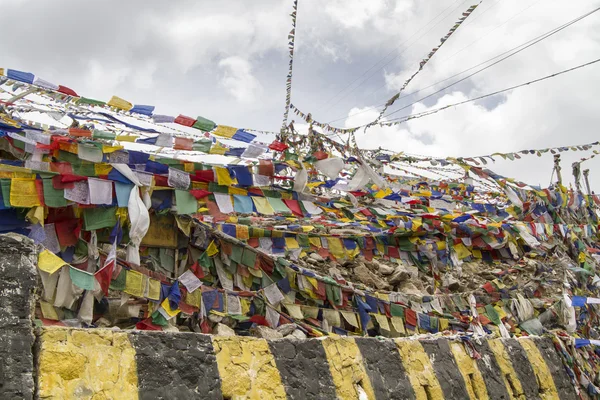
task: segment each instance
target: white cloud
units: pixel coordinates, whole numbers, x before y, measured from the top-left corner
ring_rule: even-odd
[[[256,100],[261,96],[263,88],[260,83],[253,75],[251,65],[248,61],[240,57],[233,56],[221,60],[218,65],[223,69],[223,75],[221,79],[221,85],[238,101],[242,103],[250,103]]]

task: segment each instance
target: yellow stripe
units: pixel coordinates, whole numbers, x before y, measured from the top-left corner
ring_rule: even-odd
[[[369,399],[375,399],[373,388],[364,366],[362,356],[358,347],[353,338],[339,337],[328,337],[322,341],[329,365],[329,367],[336,390],[338,399],[343,400],[359,399],[360,386]]]
[[[415,340],[410,340],[396,339],[395,341],[401,356],[402,362],[407,373],[412,386],[416,395],[416,400],[438,400],[444,398],[442,390],[432,365],[428,356],[419,342]]]
[[[39,397],[46,399],[68,399],[84,397],[88,398],[117,399],[138,399],[138,383],[134,349],[129,341],[127,333],[100,329],[88,330],[70,330],[58,328],[44,328],[40,336],[41,344],[39,359]]]
[[[513,399],[524,399],[525,395],[521,384],[511,362],[503,343],[500,339],[487,340],[490,348],[494,354],[509,395]]]
[[[262,339],[238,337],[213,337],[212,340],[221,380],[222,393],[224,398],[238,398],[262,400],[267,399],[286,399],[286,393],[273,356],[266,340]]]
[[[523,338],[524,339],[519,339],[519,343],[521,344],[525,351],[536,376],[540,390],[539,396],[544,400],[559,400],[559,396],[551,374],[543,357],[538,348],[532,340]]]
[[[450,348],[455,358],[456,362],[465,382],[465,385],[471,399],[476,400],[480,400],[487,399],[488,397],[487,389],[482,375],[477,366],[476,361],[469,356],[465,349],[463,344],[459,342],[450,342]]]

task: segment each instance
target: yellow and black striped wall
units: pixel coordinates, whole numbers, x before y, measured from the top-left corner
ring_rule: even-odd
[[[461,342],[444,339],[427,340],[332,337],[321,339],[295,340],[287,339],[273,340],[245,337],[223,337],[189,333],[179,333],[43,328],[36,332],[35,356],[37,396],[44,399],[262,399],[504,399],[574,399],[578,398],[551,340],[545,338],[493,339],[473,344],[480,357],[476,360],[470,356]]]

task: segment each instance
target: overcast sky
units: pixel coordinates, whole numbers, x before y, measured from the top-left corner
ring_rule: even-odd
[[[287,46],[292,0],[187,1],[167,2],[133,0],[92,2],[86,1],[1,0],[0,29],[3,44],[2,67],[29,71],[44,79],[73,88],[81,95],[106,101],[115,94],[135,104],[152,104],[160,114],[204,116],[224,125],[278,131],[283,114],[288,61]],[[375,118],[379,110],[370,108],[383,104],[417,68],[420,61],[474,1],[448,0],[425,1],[408,0],[299,0],[292,103],[318,120],[346,128],[367,123]],[[366,134],[358,133],[359,144],[370,148],[380,146],[417,154],[440,156],[468,156],[565,145],[584,144],[600,140],[600,112],[598,96],[600,85],[600,63],[586,68],[477,103],[470,103],[395,127],[372,127]],[[440,50],[408,87],[406,93],[422,89],[495,56],[600,6],[597,1],[523,0],[485,0]],[[444,92],[395,114],[402,116],[478,96],[569,68],[600,57],[600,11],[530,48]],[[525,156],[521,161],[498,161],[489,167],[504,175],[547,187],[552,168],[551,154],[543,157]],[[593,186],[600,191],[600,157],[583,164],[590,169]],[[397,102],[390,112],[448,84],[452,79]],[[563,153],[563,174],[570,179],[571,163],[591,153]]]

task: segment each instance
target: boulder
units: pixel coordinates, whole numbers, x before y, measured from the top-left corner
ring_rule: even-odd
[[[223,336],[236,336],[236,334],[234,330],[228,326],[224,324],[220,323],[217,323],[212,332],[214,335]]]

